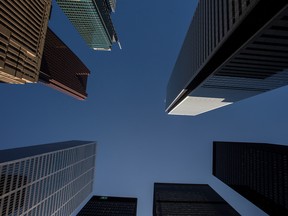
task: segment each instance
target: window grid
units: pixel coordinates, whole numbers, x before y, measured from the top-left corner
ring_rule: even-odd
[[[78,197],[78,193],[82,198],[84,192],[84,200],[92,191],[92,186],[89,190],[85,190],[90,183],[93,187],[95,156],[95,143],[83,145],[72,148],[44,154],[14,161],[0,164],[0,208],[5,211],[4,215],[60,215],[55,212],[67,210],[69,214],[73,212],[77,206],[76,203],[80,204],[83,200]],[[67,204],[72,205],[66,207]]]

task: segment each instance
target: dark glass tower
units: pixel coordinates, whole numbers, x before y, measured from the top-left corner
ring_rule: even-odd
[[[184,115],[197,115],[238,101],[288,84],[288,50],[287,46],[288,40],[288,33],[287,29],[288,23],[288,0],[279,0],[275,1],[267,0],[201,0],[198,5],[172,73],[167,87],[166,106],[166,110],[169,114]]]
[[[137,208],[137,198],[129,198],[115,197],[97,196],[93,196],[77,215],[78,216],[136,216]]]
[[[268,214],[280,216],[288,215],[288,146],[258,143],[218,142],[214,142],[213,147],[213,175],[215,176]]]
[[[45,43],[40,73],[39,80],[40,81],[55,89],[65,93],[74,97],[78,99],[83,100],[87,97],[86,89],[88,76],[89,76],[90,72],[80,59],[67,47],[65,43],[58,38],[52,31],[52,30],[48,28]]]
[[[234,216],[239,215],[236,211],[207,184],[175,184],[159,183],[155,183],[154,186],[153,216],[189,216],[193,215],[214,216],[221,216],[225,215]]]

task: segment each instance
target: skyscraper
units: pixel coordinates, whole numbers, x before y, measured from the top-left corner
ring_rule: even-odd
[[[136,216],[137,208],[137,198],[112,197],[102,196],[93,196],[82,209],[77,215],[78,216]]]
[[[236,211],[207,184],[175,184],[159,183],[155,183],[154,186],[153,216],[166,216],[170,215],[185,216],[195,215],[212,216],[221,216],[225,215],[234,216],[239,215]]]
[[[213,142],[213,175],[219,179],[257,206],[270,215],[281,216],[288,215],[288,146],[258,143]]]
[[[59,5],[73,25],[77,30],[85,41],[86,41],[87,45],[95,50],[111,50],[112,43],[118,41],[118,39],[110,16],[111,12],[115,10],[116,6],[116,0],[87,0],[83,1],[65,0],[57,0],[58,5]]]
[[[52,31],[52,30],[48,28],[45,43],[42,61],[40,72],[39,81],[49,86],[72,96],[78,99],[83,100],[87,97],[86,89],[87,83],[87,79],[90,72],[86,66],[82,62],[65,44],[65,43],[58,38]]]
[[[94,175],[96,142],[80,141],[69,141],[64,142],[11,149],[0,151],[0,207],[1,215],[55,215],[70,215],[81,203],[86,198],[92,193]]]
[[[41,1],[0,1],[0,9],[1,7],[0,16],[0,82],[19,84],[38,82],[38,80],[44,43],[50,12],[51,4],[51,0],[43,0]]]
[[[288,23],[288,4],[287,0],[278,0],[272,3],[268,0],[200,0],[172,73],[167,87],[166,106],[166,110],[169,114],[186,115],[197,115],[232,103],[247,98],[288,84],[288,51],[287,47],[288,39],[288,33],[287,29]]]

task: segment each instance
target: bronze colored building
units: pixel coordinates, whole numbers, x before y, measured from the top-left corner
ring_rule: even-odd
[[[86,89],[87,83],[87,79],[90,72],[87,68],[82,62],[60,39],[48,28],[45,43],[42,61],[40,72],[39,81],[55,89],[65,93],[74,97],[80,100],[84,100],[87,96]]]
[[[0,1],[0,78],[0,82],[15,84],[33,83],[38,81],[40,67],[45,38],[51,7],[51,0],[31,1],[4,1]]]

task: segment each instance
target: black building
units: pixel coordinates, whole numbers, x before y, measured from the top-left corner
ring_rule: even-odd
[[[189,216],[193,215],[218,216],[234,216],[239,215],[236,211],[207,184],[175,184],[159,183],[155,183],[154,186],[153,216]]]
[[[136,216],[137,208],[137,198],[129,198],[115,197],[97,196],[93,196],[77,215],[78,216]]]
[[[288,146],[258,143],[218,142],[214,142],[213,147],[213,175],[215,176],[254,204],[270,215],[275,215],[279,216],[284,215],[288,215]]]
[[[278,0],[276,1],[266,0],[200,0],[172,73],[167,87],[166,106],[166,110],[169,114],[184,115],[197,115],[238,101],[288,84],[288,27],[288,0]]]

